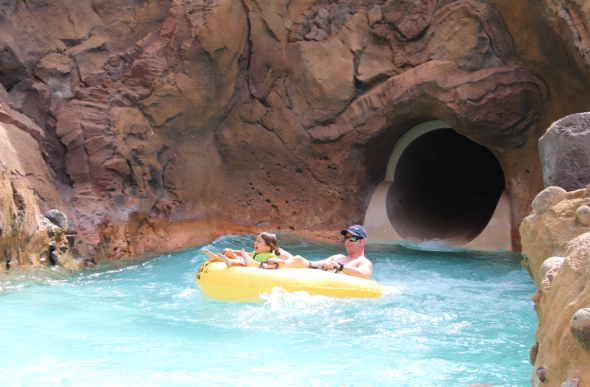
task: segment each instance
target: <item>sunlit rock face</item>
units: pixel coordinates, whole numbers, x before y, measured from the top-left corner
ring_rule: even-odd
[[[66,267],[79,267],[84,263],[75,256],[87,255],[87,251],[82,250],[86,244],[82,243],[74,249],[76,231],[71,229],[66,219],[73,214],[66,206],[53,182],[53,177],[42,156],[43,154],[38,142],[43,139],[43,132],[29,119],[16,111],[6,102],[0,102],[0,142],[0,252],[0,269],[26,265],[59,264]],[[55,210],[56,207],[64,209],[67,213]],[[57,217],[63,219],[58,222]]]
[[[32,199],[42,211],[57,209],[66,214],[76,247],[86,260],[129,256],[202,244],[222,234],[282,228],[322,236],[362,219],[373,189],[383,178],[389,156],[397,140],[414,125],[437,118],[494,153],[502,167],[511,196],[514,244],[519,247],[518,227],[532,200],[543,186],[536,141],[552,122],[571,113],[588,110],[588,63],[587,8],[582,1],[438,1],[434,0],[317,2],[307,0],[256,2],[237,0],[187,2],[172,0],[68,0],[60,1],[10,1],[0,4],[0,100],[12,109],[0,118],[7,125],[22,116],[31,122],[16,127],[33,139],[34,166],[47,168],[47,179],[36,181],[54,196],[34,190]],[[1,153],[0,160],[10,166],[11,153]],[[18,231],[32,236],[38,231],[22,228]]]
[[[580,386],[590,379],[590,358],[588,354],[590,342],[590,278],[588,274],[590,270],[590,227],[586,219],[587,208],[590,203],[590,188],[567,192],[557,187],[549,187],[538,195],[534,200],[543,206],[533,206],[534,210],[523,221],[520,228],[524,256],[523,265],[529,272],[538,290],[532,297],[538,318],[538,324],[535,334],[536,343],[532,343],[531,360],[534,365],[533,380],[533,386],[546,386],[579,385],[562,383],[578,381]]]

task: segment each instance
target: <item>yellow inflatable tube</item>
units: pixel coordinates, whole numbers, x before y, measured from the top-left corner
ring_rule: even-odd
[[[375,298],[384,294],[381,285],[375,281],[360,278],[348,275],[330,273],[315,269],[263,269],[252,267],[233,266],[229,268],[222,262],[211,262],[207,261],[200,268],[196,278],[198,284],[202,292],[207,296],[221,300],[244,300],[256,298],[263,294],[269,294],[275,286],[290,292],[306,291],[311,295],[319,295],[342,298]]]

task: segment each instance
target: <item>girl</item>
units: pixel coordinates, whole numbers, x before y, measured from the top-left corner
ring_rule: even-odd
[[[259,266],[261,262],[265,262],[270,258],[280,258],[280,260],[292,258],[292,255],[279,247],[277,240],[276,235],[268,232],[261,232],[256,238],[254,245],[254,251],[249,254],[243,249],[241,250],[223,249],[223,254],[215,254],[206,249],[204,250],[210,262],[219,261],[223,261],[228,268],[232,266]]]

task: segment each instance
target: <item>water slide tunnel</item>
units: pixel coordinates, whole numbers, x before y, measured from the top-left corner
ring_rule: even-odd
[[[389,159],[384,180],[376,187],[369,204],[363,223],[372,241],[381,242],[408,240],[416,242],[433,241],[442,245],[491,250],[512,250],[510,196],[506,190],[503,170],[494,155],[486,148],[457,133],[442,121],[429,121],[411,129],[396,143]]]

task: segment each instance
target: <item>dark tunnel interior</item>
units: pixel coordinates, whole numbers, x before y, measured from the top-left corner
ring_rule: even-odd
[[[446,128],[428,132],[415,139],[402,153],[396,166],[393,182],[387,194],[386,207],[389,220],[394,228],[402,238],[416,241],[435,240],[444,240],[459,243],[471,241],[481,233],[491,219],[505,186],[504,174],[495,156],[486,148],[457,133],[451,129]]]

